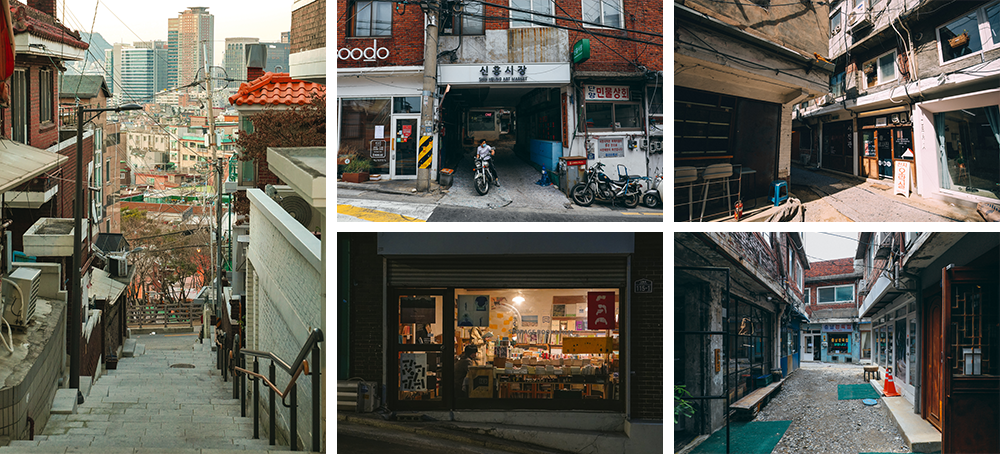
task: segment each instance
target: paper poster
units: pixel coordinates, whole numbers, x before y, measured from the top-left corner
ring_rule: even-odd
[[[588,315],[587,319],[590,329],[615,329],[615,292],[588,292]]]
[[[400,391],[423,392],[427,391],[427,353],[423,352],[417,352],[415,353],[401,353],[400,364]]]
[[[401,128],[401,135],[404,140],[407,139],[411,136],[412,132],[412,125],[402,125]]]
[[[552,307],[552,317],[566,317],[566,304],[554,304]]]
[[[524,315],[521,317],[522,327],[538,327],[538,315]]]
[[[383,139],[385,138],[384,134],[384,130],[385,126],[383,125],[375,125],[375,139]]]
[[[475,326],[483,327],[489,325],[489,295],[458,295],[458,326],[468,327]]]

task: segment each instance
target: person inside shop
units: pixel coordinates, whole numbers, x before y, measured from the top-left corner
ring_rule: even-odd
[[[476,364],[476,358],[478,354],[478,348],[474,345],[467,345],[462,353],[456,361],[454,368],[455,389],[456,395],[468,396],[468,389],[467,376],[470,368]]]
[[[500,186],[498,174],[495,165],[493,165],[491,157],[495,154],[495,148],[488,145],[486,140],[484,138],[477,150],[478,156],[489,166],[494,178],[495,183],[498,187]]]

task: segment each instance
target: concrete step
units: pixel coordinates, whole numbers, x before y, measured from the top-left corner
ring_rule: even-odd
[[[135,338],[131,338],[125,340],[123,344],[122,356],[123,358],[128,357],[133,357],[136,347],[137,342]]]
[[[78,400],[77,398],[78,390],[74,388],[65,388],[61,389],[57,389],[51,410],[51,414],[68,415],[76,413]]]

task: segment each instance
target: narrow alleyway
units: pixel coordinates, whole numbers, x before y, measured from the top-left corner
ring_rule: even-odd
[[[540,172],[517,156],[511,148],[498,148],[493,159],[501,183],[501,187],[491,187],[489,193],[483,196],[478,196],[473,183],[473,171],[474,165],[473,152],[465,153],[456,167],[452,185],[441,201],[442,204],[478,208],[530,208],[558,212],[574,205],[556,186],[542,186],[535,184],[540,179]]]
[[[75,452],[79,449],[91,448],[87,452],[119,453],[141,448],[162,449],[177,453],[194,454],[212,449],[265,451],[270,450],[287,450],[287,446],[269,446],[262,424],[261,440],[252,439],[253,430],[252,419],[240,417],[240,401],[232,398],[232,382],[224,382],[215,366],[216,353],[211,351],[209,341],[199,345],[197,335],[161,335],[139,335],[136,357],[120,358],[117,370],[110,370],[94,384],[84,404],[78,406],[74,415],[53,414],[41,435],[36,435],[34,441],[15,441],[8,447],[0,448],[0,454],[25,453]]]
[[[861,400],[838,400],[838,384],[864,384],[862,366],[803,362],[801,368],[792,373],[780,391],[758,415],[754,421],[792,421],[790,426],[773,451],[774,454],[813,453],[840,454],[854,454],[872,452],[910,452],[880,398],[875,406],[865,406]]]

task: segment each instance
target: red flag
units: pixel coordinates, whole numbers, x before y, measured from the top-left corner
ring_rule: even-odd
[[[8,0],[0,0],[0,7],[3,11],[0,15],[0,82],[0,104],[6,106],[10,104],[10,93],[8,81],[13,73],[15,61],[13,27],[9,2]]]

